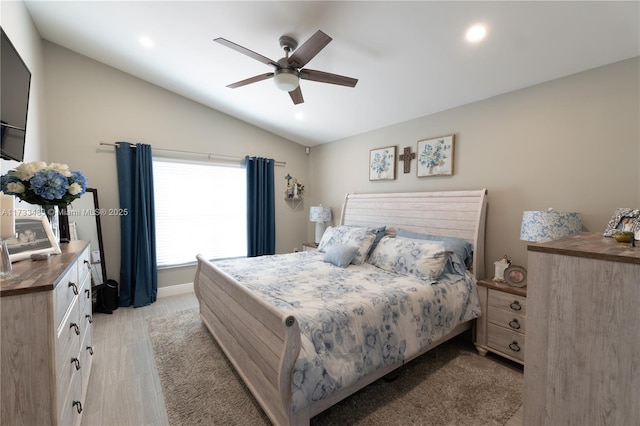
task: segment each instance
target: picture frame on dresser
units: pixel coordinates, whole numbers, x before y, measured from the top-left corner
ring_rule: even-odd
[[[11,263],[28,259],[34,254],[61,254],[60,248],[56,238],[53,233],[50,223],[45,215],[35,215],[33,211],[22,210],[16,210],[15,223],[16,236],[7,240],[7,247]]]
[[[632,232],[636,235],[640,229],[640,209],[628,208],[617,208],[609,222],[608,222],[606,230],[604,232],[604,237],[613,237],[616,232],[625,231]]]

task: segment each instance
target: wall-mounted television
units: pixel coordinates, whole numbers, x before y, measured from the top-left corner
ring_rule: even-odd
[[[1,35],[0,56],[0,96],[1,100],[0,111],[0,135],[1,139],[0,148],[0,157],[9,160],[23,161],[26,130],[28,105],[30,89],[31,73],[2,28],[0,28]]]

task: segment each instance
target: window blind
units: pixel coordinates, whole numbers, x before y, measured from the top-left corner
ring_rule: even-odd
[[[246,256],[246,170],[239,165],[219,164],[192,162],[162,158],[154,158],[153,163],[156,224],[156,246],[158,267],[168,267],[196,263],[196,254],[201,254],[208,259],[215,259]]]

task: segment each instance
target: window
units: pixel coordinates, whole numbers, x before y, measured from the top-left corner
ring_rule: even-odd
[[[227,165],[154,158],[153,162],[156,230],[157,262],[159,267],[168,267],[196,263],[196,254],[201,254],[208,259],[215,259],[246,256],[247,252],[246,223],[246,170],[239,165]]]

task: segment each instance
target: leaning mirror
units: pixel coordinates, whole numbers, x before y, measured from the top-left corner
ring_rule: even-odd
[[[90,241],[90,257],[91,267],[92,287],[100,286],[106,282],[106,267],[104,259],[104,253],[101,228],[97,189],[91,188],[87,188],[86,193],[74,201],[67,209],[67,214],[69,225],[69,236],[71,240],[86,240]]]

